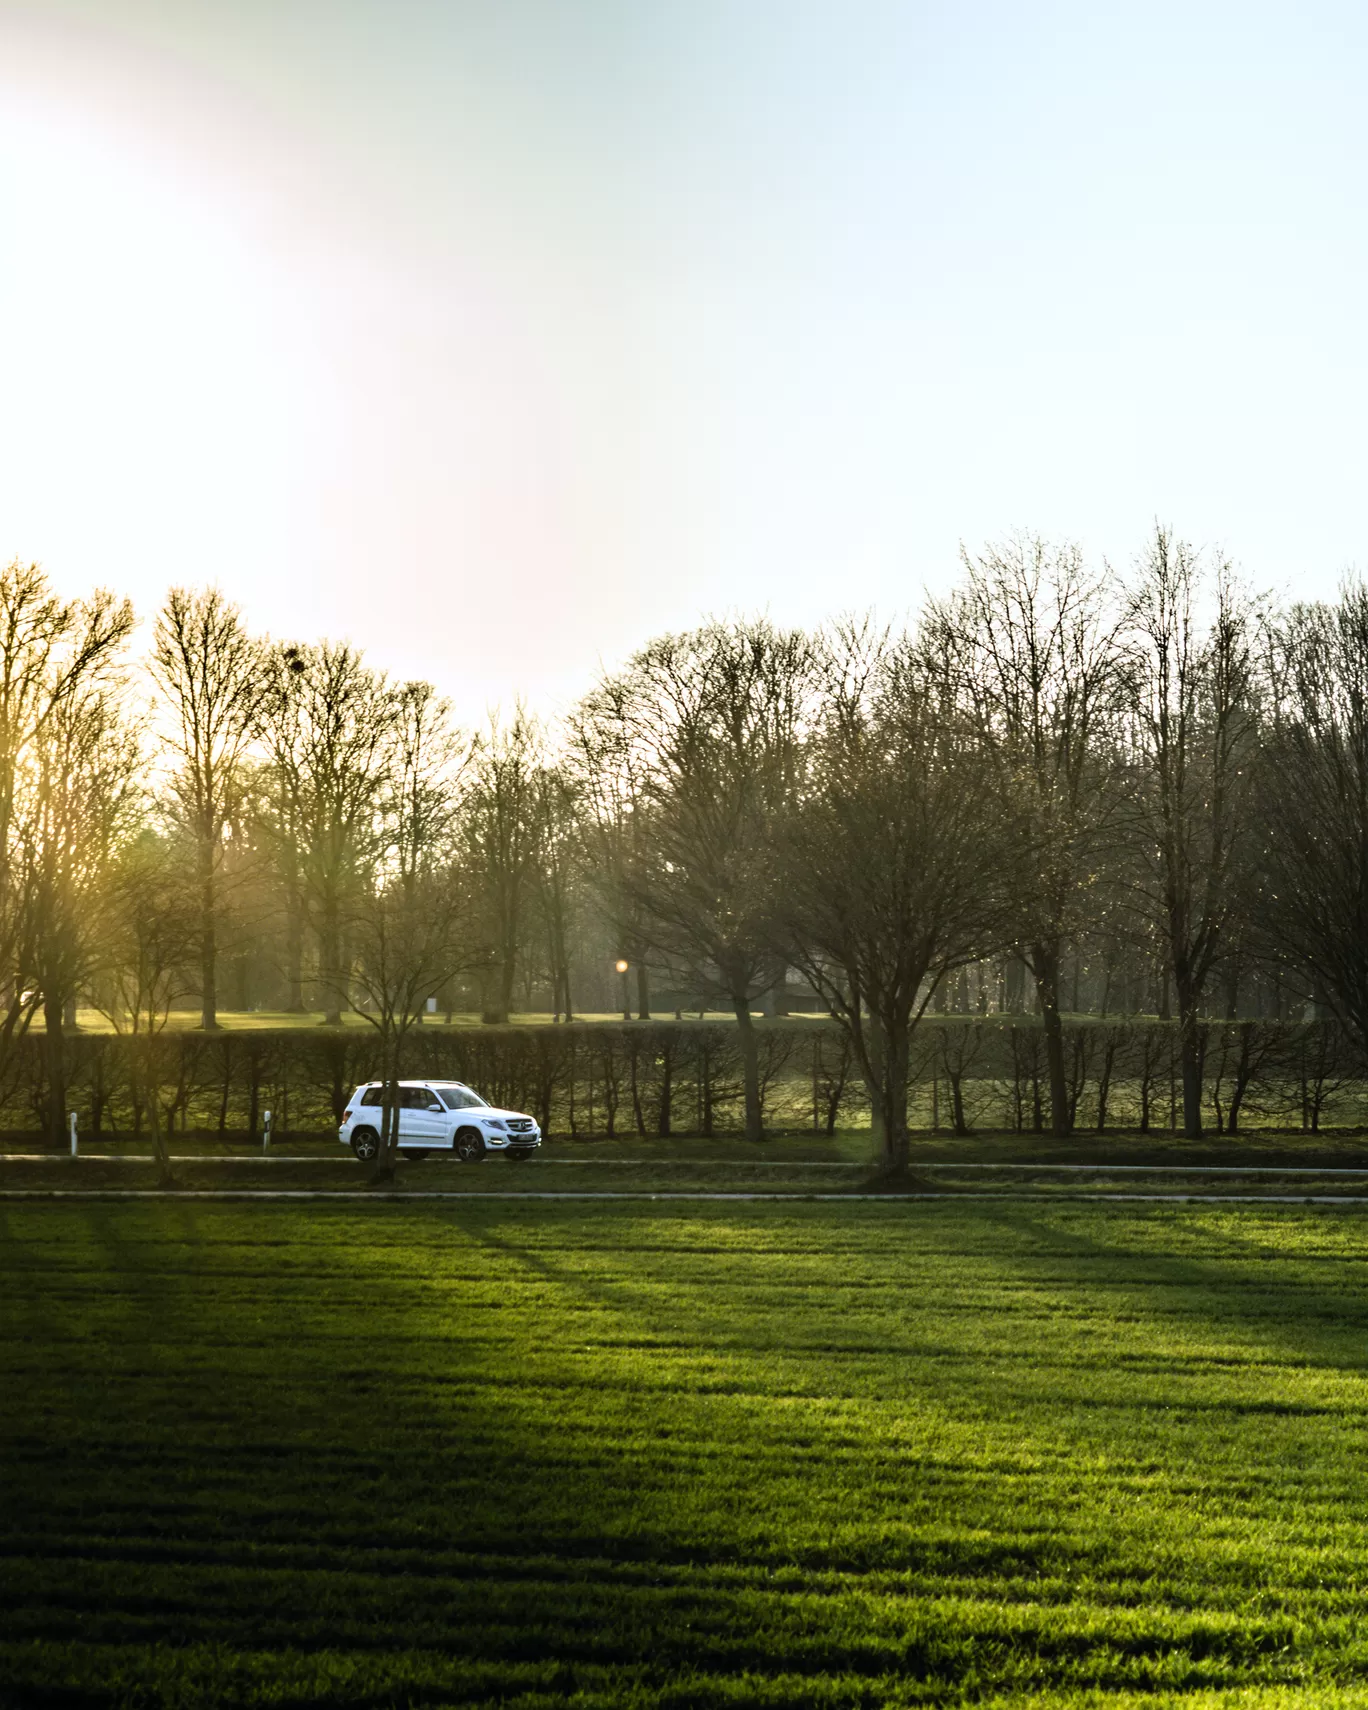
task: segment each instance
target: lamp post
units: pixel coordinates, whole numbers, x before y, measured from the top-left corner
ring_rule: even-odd
[[[621,977],[622,987],[623,1020],[631,1021],[631,1015],[628,980],[629,962],[623,958],[619,958],[615,963],[616,970]]]

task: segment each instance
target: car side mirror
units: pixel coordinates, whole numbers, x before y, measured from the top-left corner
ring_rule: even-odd
[[[440,1113],[444,1110],[444,1106],[438,1101],[434,1101],[426,1108],[431,1112],[436,1112]]]

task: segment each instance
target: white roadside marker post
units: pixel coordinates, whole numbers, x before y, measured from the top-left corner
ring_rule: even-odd
[[[78,1138],[77,1115],[73,1110],[69,1115],[70,1153],[73,1159],[78,1156]]]
[[[262,1147],[263,1153],[268,1153],[270,1149],[272,1114],[268,1108],[263,1115],[263,1143]]]

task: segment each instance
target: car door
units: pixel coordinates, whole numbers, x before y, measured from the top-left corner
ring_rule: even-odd
[[[449,1141],[449,1118],[436,1094],[426,1087],[401,1087],[400,1144],[418,1147],[433,1147]]]

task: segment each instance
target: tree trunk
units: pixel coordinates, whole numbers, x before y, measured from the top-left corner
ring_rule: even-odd
[[[45,1051],[48,1088],[47,1109],[47,1137],[49,1144],[59,1148],[62,1144],[66,1110],[66,1088],[63,1004],[59,998],[47,996],[44,1001],[44,1017],[46,1030]]]
[[[397,1072],[397,1050],[394,1044],[383,1036],[381,1057],[383,1084],[380,1143],[374,1172],[371,1179],[374,1184],[393,1181],[398,1157],[399,1122]]]
[[[512,969],[501,962],[497,967],[487,972],[481,979],[481,1020],[483,1025],[503,1025],[508,1023],[513,979]]]
[[[217,988],[216,893],[214,869],[214,850],[212,844],[206,844],[201,851],[200,872],[200,949],[201,1027],[206,1030],[217,1029]]]
[[[877,1069],[872,1073],[865,1071],[866,1089],[870,1107],[870,1123],[873,1148],[883,1170],[890,1171],[896,1167],[891,1158],[888,1135],[888,1125],[885,1117],[884,1090],[881,1072]]]
[[[905,1170],[909,1159],[909,1140],[907,1110],[910,1057],[910,1037],[906,1018],[889,1026],[872,1014],[864,1024],[847,1027],[870,1101],[872,1134],[883,1171],[892,1175]]]
[[[1202,1133],[1202,1055],[1199,1023],[1195,1011],[1195,1003],[1189,994],[1180,994],[1181,1013],[1180,1024],[1180,1054],[1184,1134],[1186,1138],[1199,1138]]]
[[[340,933],[337,899],[330,895],[325,902],[319,936],[320,962],[319,974],[325,1025],[340,1025],[342,1007],[340,953]]]
[[[1067,1137],[1072,1131],[1072,1124],[1062,1024],[1059,1008],[1059,953],[1057,944],[1038,944],[1032,948],[1031,963],[1035,977],[1045,1042],[1051,1109],[1051,1132],[1057,1138]]]
[[[286,976],[287,982],[287,1012],[298,1014],[304,1011],[303,953],[304,947],[303,913],[297,891],[292,887],[287,899],[285,933]]]
[[[657,1134],[662,1138],[671,1137],[672,1127],[674,1042],[668,1039],[663,1042],[662,1048],[657,1121]]]
[[[158,1167],[158,1186],[163,1187],[175,1186],[162,1120],[159,1093],[159,1078],[155,1068],[155,1058],[159,1043],[156,1036],[147,1035],[143,1041],[146,1068],[141,1089],[142,1101],[146,1109],[154,1154]]]
[[[763,1125],[759,1082],[758,1043],[751,1014],[748,992],[739,996],[733,994],[733,1005],[738,1027],[739,1042],[742,1061],[745,1109],[745,1138],[755,1142],[763,1138]]]
[[[649,974],[645,961],[639,959],[636,964],[637,1006],[639,1019],[643,1021],[651,1021]]]
[[[906,1017],[895,1019],[890,1027],[880,1026],[881,1044],[881,1111],[883,1147],[887,1168],[892,1174],[905,1171],[909,1163],[910,1145],[907,1115],[910,1039]]]
[[[217,1131],[221,1139],[225,1136],[227,1129],[227,1120],[232,1084],[232,1068],[231,1035],[226,1035],[221,1045],[222,1077],[220,1085],[221,1092]]]
[[[1235,1083],[1230,1104],[1228,1131],[1232,1136],[1238,1134],[1242,1107],[1254,1070],[1252,1054],[1252,1023],[1244,1022],[1239,1027],[1241,1046],[1237,1063]]]
[[[157,1089],[149,1088],[146,1106],[154,1153],[158,1166],[158,1186],[171,1186],[174,1181],[162,1123]]]
[[[950,1072],[947,1068],[947,1079],[951,1095],[952,1131],[958,1136],[966,1136],[970,1132],[966,1117],[963,1099],[963,1078],[961,1074]]]
[[[638,1137],[645,1137],[646,1131],[639,1078],[640,1040],[638,1035],[627,1041],[629,1070],[629,1081],[634,1120]]]

